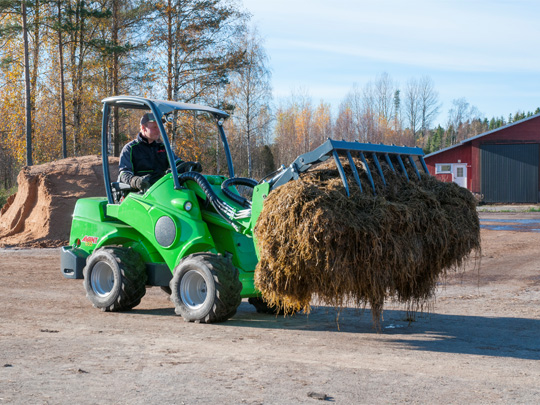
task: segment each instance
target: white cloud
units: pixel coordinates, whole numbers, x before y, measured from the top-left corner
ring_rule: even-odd
[[[369,1],[335,1],[331,3],[315,0],[300,0],[284,1],[279,0],[270,2],[252,1],[245,2],[258,10],[257,17],[263,19],[268,38],[267,44],[273,52],[310,50],[316,52],[328,52],[338,55],[366,58],[383,62],[423,66],[438,69],[473,71],[501,71],[505,70],[540,71],[540,54],[533,51],[540,36],[540,26],[536,18],[540,9],[540,3],[532,2],[463,1],[401,1],[397,0]]]
[[[427,75],[433,78],[446,110],[454,98],[464,97],[490,117],[517,110],[535,109],[540,103],[540,55],[537,42],[540,37],[540,0],[412,0],[408,1],[398,0],[275,0],[268,2],[257,0],[244,0],[246,7],[252,11],[271,61],[275,97],[288,97],[294,88],[301,86],[308,88],[316,103],[321,97],[335,105],[342,100],[355,82],[362,86],[383,72],[388,72],[393,79],[404,85],[409,78]]]
[[[391,44],[383,46],[375,46],[371,44],[349,43],[328,43],[291,40],[281,40],[278,45],[274,41],[268,42],[272,49],[277,50],[295,52],[298,56],[308,52],[312,52],[311,60],[324,59],[330,57],[338,58],[343,57],[344,61],[350,58],[367,59],[373,61],[422,67],[426,69],[434,69],[451,71],[488,72],[502,72],[506,71],[527,72],[540,72],[540,53],[522,54],[512,50],[505,52],[496,52],[488,55],[475,49],[465,48],[454,45],[446,47],[410,46],[395,44]]]

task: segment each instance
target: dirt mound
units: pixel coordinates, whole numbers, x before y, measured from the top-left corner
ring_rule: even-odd
[[[474,198],[469,191],[453,183],[443,183],[425,174],[420,181],[414,172],[410,173],[411,182],[389,170],[385,174],[387,186],[383,186],[381,178],[375,179],[377,192],[374,196],[363,172],[362,176],[363,192],[350,177],[351,197],[347,197],[333,161],[303,175],[300,180],[287,183],[269,194],[256,226],[256,236],[261,259],[256,269],[255,284],[269,303],[284,308],[286,312],[309,310],[310,301],[315,297],[321,302],[339,307],[350,304],[361,306],[370,305],[375,326],[379,321],[385,299],[394,299],[407,305],[410,311],[420,309],[432,298],[439,278],[449,269],[458,267],[474,251],[480,249],[480,227]],[[348,163],[343,163],[349,177],[353,176]]]
[[[18,176],[18,190],[16,194],[10,197],[0,212],[0,246],[37,247],[51,247],[60,246],[68,242],[73,210],[77,199],[85,197],[98,196],[105,196],[101,156],[93,155],[74,158],[69,158],[45,164],[27,167],[23,168]],[[111,178],[115,180],[117,176],[118,158],[111,158]]]

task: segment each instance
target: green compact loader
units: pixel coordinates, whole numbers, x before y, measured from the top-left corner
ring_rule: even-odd
[[[106,196],[79,199],[74,209],[69,245],[61,249],[61,271],[65,278],[82,279],[88,298],[95,307],[105,311],[130,310],[139,304],[148,286],[158,286],[168,293],[175,306],[175,312],[187,321],[207,323],[225,321],[234,315],[242,299],[247,297],[259,312],[273,312],[276,308],[267,307],[254,285],[254,274],[258,259],[253,230],[267,196],[277,187],[296,178],[315,164],[334,157],[347,194],[349,188],[340,157],[348,158],[356,183],[361,184],[352,156],[362,159],[364,172],[373,185],[373,175],[385,178],[378,159],[383,159],[391,168],[407,176],[406,166],[412,166],[420,177],[417,167],[427,172],[422,150],[417,148],[328,140],[316,149],[300,156],[288,167],[284,166],[261,182],[251,179],[235,177],[232,160],[223,126],[228,114],[218,109],[199,105],[129,96],[115,96],[103,100],[102,143],[103,172]],[[143,193],[110,178],[108,153],[111,107],[151,111],[156,118],[171,167],[170,171]],[[202,174],[191,170],[195,165],[191,162],[176,161],[164,126],[164,122],[172,122],[179,113],[204,114],[215,122],[227,161],[228,176]],[[237,186],[253,189],[250,199],[239,194]]]

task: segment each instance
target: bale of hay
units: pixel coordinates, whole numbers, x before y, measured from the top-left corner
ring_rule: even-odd
[[[386,188],[382,183],[382,178],[375,176],[377,193],[373,193],[364,173],[361,177],[363,193],[354,181],[347,161],[341,162],[349,178],[350,197],[347,196],[334,162],[327,162],[271,192],[266,200],[255,229],[260,258],[255,275],[255,285],[270,304],[279,306],[287,312],[309,311],[311,299],[317,298],[320,302],[337,307],[352,304],[359,306],[370,305],[374,323],[378,327],[385,300],[392,298],[408,305],[409,310],[415,310],[425,304],[433,296],[437,281],[447,270],[461,265],[472,252],[480,248],[480,230],[475,200],[469,191],[453,183],[444,183],[424,174],[419,181],[414,172],[410,174],[411,182],[385,167]]]

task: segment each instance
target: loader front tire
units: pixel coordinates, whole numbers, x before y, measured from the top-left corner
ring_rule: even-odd
[[[146,267],[139,254],[131,248],[115,247],[98,248],[88,259],[83,272],[84,279],[83,284],[86,290],[87,298],[92,302],[93,306],[107,312],[113,312],[130,310],[139,304],[146,291],[145,285],[147,280]]]
[[[175,269],[173,277],[170,283],[171,293],[171,300],[174,304],[176,314],[181,315],[186,322],[207,323],[212,323],[225,321],[234,315],[241,302],[241,295],[242,285],[239,279],[239,272],[233,265],[231,260],[222,256],[208,253],[197,253],[184,258]]]

